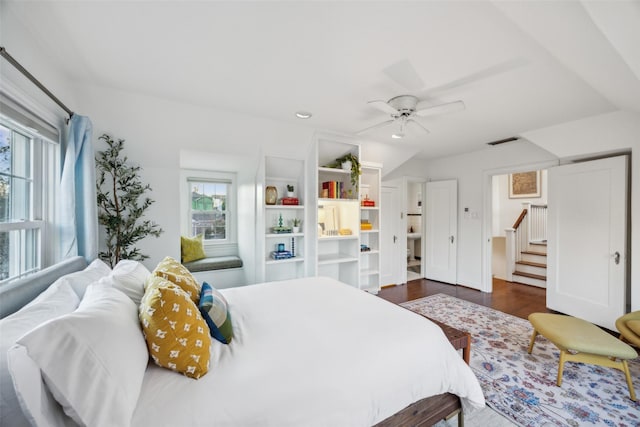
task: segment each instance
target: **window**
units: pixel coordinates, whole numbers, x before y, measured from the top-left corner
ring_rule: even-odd
[[[190,207],[191,231],[192,235],[204,234],[204,240],[219,241],[226,241],[229,237],[227,216],[228,214],[228,197],[231,184],[227,182],[219,181],[205,181],[194,179],[189,179],[188,182],[191,189],[191,202]]]
[[[181,209],[182,227],[182,234],[187,236],[203,235],[203,242],[205,253],[209,256],[237,255],[236,226],[237,222],[235,174],[229,173],[194,170],[183,170],[181,174],[182,178],[182,195],[183,205]]]
[[[0,116],[0,283],[23,276],[40,269],[46,256],[43,252],[47,238],[48,223],[52,217],[52,207],[49,202],[53,202],[56,179],[54,173],[57,156],[57,145],[41,137],[36,130],[24,127],[4,116]]]

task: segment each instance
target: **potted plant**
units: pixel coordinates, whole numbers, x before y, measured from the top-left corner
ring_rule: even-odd
[[[293,233],[297,233],[300,232],[301,220],[302,219],[297,218],[293,218],[292,221],[292,226],[293,230],[292,231]]]
[[[357,156],[352,153],[348,153],[343,156],[336,159],[335,163],[336,167],[341,167],[344,169],[350,170],[350,178],[353,188],[357,195],[359,182],[359,177],[361,174],[361,165]],[[351,191],[348,192],[351,194]]]
[[[290,184],[288,184],[286,185],[287,189],[287,197],[291,197],[290,198],[294,197],[294,185]]]

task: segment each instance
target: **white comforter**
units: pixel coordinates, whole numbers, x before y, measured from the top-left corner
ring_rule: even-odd
[[[367,426],[375,424],[416,401],[446,391],[462,396],[465,407],[480,407],[484,405],[484,397],[475,376],[450,344],[439,327],[417,314],[328,278],[309,278],[222,290],[229,303],[235,337],[229,346],[214,341],[210,372],[198,381],[149,364],[131,426]]]

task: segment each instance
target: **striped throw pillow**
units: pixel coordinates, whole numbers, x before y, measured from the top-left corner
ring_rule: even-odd
[[[199,309],[210,330],[211,336],[222,343],[227,344],[231,342],[233,335],[232,325],[227,302],[223,295],[206,282],[203,282],[200,297]]]

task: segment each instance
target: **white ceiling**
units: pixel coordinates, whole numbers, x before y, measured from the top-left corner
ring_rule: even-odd
[[[156,96],[162,98],[299,124],[293,113],[305,109],[315,114],[305,125],[350,134],[389,118],[366,104],[369,100],[389,98],[409,92],[384,72],[395,64],[409,64],[417,73],[424,86],[410,93],[437,103],[462,99],[467,107],[465,111],[420,120],[432,133],[418,134],[397,143],[421,150],[418,157],[426,159],[481,148],[486,142],[506,138],[530,130],[619,109],[640,112],[640,1],[549,1],[489,2],[483,1],[347,2],[89,1],[2,1],[3,12],[11,12],[46,49],[55,53],[56,65],[74,81]],[[366,135],[368,139],[390,143],[391,128]]]

